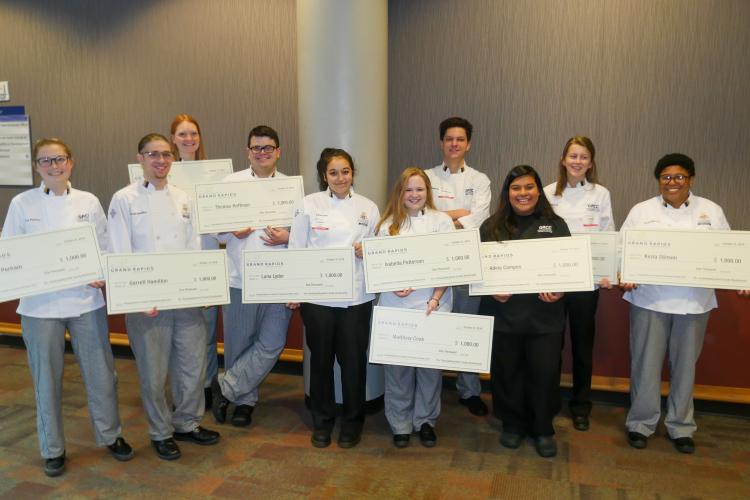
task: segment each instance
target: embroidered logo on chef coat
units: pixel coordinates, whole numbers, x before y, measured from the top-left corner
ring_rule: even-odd
[[[474,188],[466,188],[465,191],[465,196],[473,196],[474,192]]]
[[[700,226],[710,226],[712,225],[711,220],[709,215],[705,213],[703,213],[698,216],[697,225]]]
[[[359,217],[358,224],[358,225],[367,227],[368,225],[369,227],[369,220],[367,214],[363,211]]]
[[[590,203],[586,205],[586,210],[589,211],[597,211],[597,213],[600,209],[600,205],[597,203]]]
[[[182,204],[181,208],[181,212],[182,218],[186,219],[190,219],[190,212],[188,204]]]
[[[132,216],[142,215],[147,214],[147,211],[143,210],[139,210],[141,211],[131,211],[130,214]]]
[[[538,228],[537,232],[540,233],[552,233],[552,226],[550,225],[539,225]]]
[[[326,231],[329,230],[329,214],[326,212],[317,212],[311,219],[311,225],[312,229],[318,231],[322,230]]]
[[[80,222],[87,222],[91,219],[90,218],[88,213],[80,213],[82,214],[78,214],[77,219]]]
[[[438,192],[437,193],[437,198],[442,199],[455,199],[455,197],[452,192],[449,191],[441,188],[433,186],[433,190]]]
[[[24,221],[28,223],[29,222],[41,222],[41,220],[40,218],[32,217],[28,217],[30,218],[25,218]]]

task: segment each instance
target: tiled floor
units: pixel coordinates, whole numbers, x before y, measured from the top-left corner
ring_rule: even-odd
[[[181,442],[182,459],[172,462],[159,461],[150,447],[139,399],[134,361],[117,358],[121,411],[125,436],[137,450],[135,460],[120,464],[94,445],[80,375],[72,355],[66,358],[64,405],[68,461],[65,475],[48,479],[42,472],[35,429],[34,397],[23,348],[0,346],[0,497],[12,499],[54,497],[99,498],[199,498],[210,496],[233,498],[367,497],[372,498],[739,498],[750,498],[750,418],[698,414],[697,454],[691,456],[678,454],[660,432],[642,452],[629,448],[623,436],[624,407],[595,404],[590,432],[576,432],[563,415],[556,419],[560,452],[555,459],[539,459],[529,442],[517,450],[506,450],[498,444],[498,424],[495,419],[473,417],[457,403],[455,391],[445,388],[443,396],[443,413],[437,425],[438,445],[431,449],[422,448],[414,438],[409,449],[395,449],[382,411],[367,420],[362,442],[355,449],[343,450],[334,445],[326,449],[315,449],[309,445],[310,420],[303,403],[302,377],[273,373],[262,388],[261,401],[253,416],[253,425],[244,429],[215,424],[211,416],[204,418],[205,426],[222,431],[222,441],[214,447],[201,447]]]

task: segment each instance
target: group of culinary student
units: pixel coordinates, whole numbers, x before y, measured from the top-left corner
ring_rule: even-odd
[[[573,357],[573,388],[569,406],[573,427],[581,432],[589,429],[592,354],[599,289],[620,285],[630,306],[631,403],[626,422],[626,441],[635,448],[645,448],[659,421],[661,368],[667,350],[671,368],[665,427],[678,452],[694,452],[693,382],[710,311],[717,306],[713,289],[612,283],[604,279],[590,292],[470,296],[466,286],[398,290],[377,295],[366,293],[362,260],[362,240],[367,237],[440,232],[479,227],[482,242],[570,236],[571,232],[615,231],[609,191],[599,183],[593,142],[583,135],[568,139],[561,154],[557,181],[544,187],[534,167],[514,166],[503,180],[496,209],[490,216],[491,188],[489,177],[465,163],[474,128],[465,118],[451,117],[439,124],[439,142],[444,162],[428,170],[407,167],[396,180],[382,215],[375,203],[354,191],[355,162],[344,149],[325,148],[316,164],[320,191],[306,196],[291,228],[252,228],[214,235],[198,235],[189,195],[166,182],[173,161],[205,160],[200,124],[190,115],[177,115],[169,138],[153,132],[138,141],[137,155],[144,177],[113,194],[107,217],[95,195],[71,187],[70,179],[75,160],[68,145],[56,138],[40,139],[33,148],[33,164],[42,181],[39,187],[16,195],[10,205],[1,237],[61,229],[83,223],[94,224],[102,252],[123,253],[227,248],[231,303],[221,307],[224,330],[224,372],[219,374],[216,346],[218,307],[144,311],[125,315],[129,344],[134,354],[151,442],[158,457],[170,461],[182,456],[177,441],[206,445],[217,444],[220,433],[200,426],[205,410],[210,408],[216,422],[248,427],[258,400],[258,389],[282,353],[292,312],[299,307],[310,355],[310,408],[312,416],[312,446],[329,447],[337,416],[340,421],[337,446],[350,449],[359,443],[364,423],[367,353],[373,304],[422,310],[494,316],[491,370],[492,412],[502,421],[501,445],[517,449],[529,436],[539,456],[553,457],[557,452],[552,418],[560,411],[560,370],[564,331],[568,323]],[[81,371],[97,446],[106,447],[115,459],[127,462],[135,453],[123,437],[117,401],[117,384],[101,281],[87,285],[21,299],[18,309],[36,396],[38,437],[46,475],[56,477],[65,471],[65,449],[61,400],[66,329]],[[355,254],[355,293],[352,301],[269,304],[242,304],[242,255],[246,250],[353,246]],[[720,206],[691,192],[696,170],[692,158],[675,152],[658,160],[654,172],[660,193],[632,208],[621,228],[677,228],[725,230],[730,228]],[[440,369],[386,365],[384,404],[395,447],[405,448],[415,432],[422,446],[435,447],[442,383]],[[251,129],[246,147],[250,167],[227,176],[225,182],[262,181],[284,175],[276,169],[283,150],[277,132],[266,125]],[[459,373],[455,380],[460,402],[476,417],[488,414],[477,373]],[[334,359],[340,365],[343,410],[337,411],[334,383]],[[171,400],[164,390],[170,380]]]

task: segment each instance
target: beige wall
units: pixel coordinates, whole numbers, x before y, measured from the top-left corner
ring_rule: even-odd
[[[656,193],[651,171],[659,156],[677,150],[694,156],[699,173],[694,191],[722,204],[733,227],[748,230],[746,192],[750,180],[750,1],[738,0],[393,0],[389,1],[389,150],[391,180],[406,165],[430,166],[439,162],[437,123],[446,116],[459,113],[474,122],[476,131],[468,162],[483,169],[498,183],[512,165],[525,162],[538,167],[546,181],[551,182],[563,142],[573,134],[588,134],[596,144],[603,183],[612,190],[618,227],[632,205]],[[127,182],[125,164],[133,161],[138,138],[153,130],[165,132],[174,114],[187,111],[200,119],[209,157],[233,157],[236,169],[245,167],[244,148],[248,128],[263,122],[279,129],[283,148],[282,171],[297,173],[296,43],[293,0],[223,0],[103,1],[4,0],[0,8],[0,80],[10,80],[12,104],[25,105],[31,117],[34,138],[55,134],[68,141],[79,159],[74,184],[97,194],[106,208],[112,193]],[[0,187],[0,217],[4,218],[9,199],[20,190]]]
[[[698,176],[693,191],[722,204],[733,228],[749,230],[747,192],[750,185],[750,2],[744,0],[414,0],[390,2],[390,179],[406,165],[430,166],[439,163],[438,122],[453,113],[467,117],[476,127],[468,163],[486,171],[497,186],[512,166],[526,162],[538,168],[545,183],[555,180],[557,162],[566,139],[579,133],[593,138],[603,184],[611,189],[618,229],[631,206],[657,193],[652,171],[657,159],[669,152],[683,152],[695,158]]]

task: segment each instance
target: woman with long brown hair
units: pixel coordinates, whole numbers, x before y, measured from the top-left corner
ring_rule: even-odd
[[[494,413],[502,422],[503,429],[500,442],[506,448],[518,448],[526,435],[533,437],[537,453],[544,458],[554,456],[557,452],[552,421],[559,408],[560,354],[565,317],[563,294],[558,292],[541,292],[537,293],[486,296],[481,299],[480,314],[495,316],[492,350],[491,370]],[[537,172],[530,166],[518,165],[508,173],[501,189],[499,209],[480,227],[482,241],[502,241],[570,236],[567,225],[552,209],[545,195]]]

